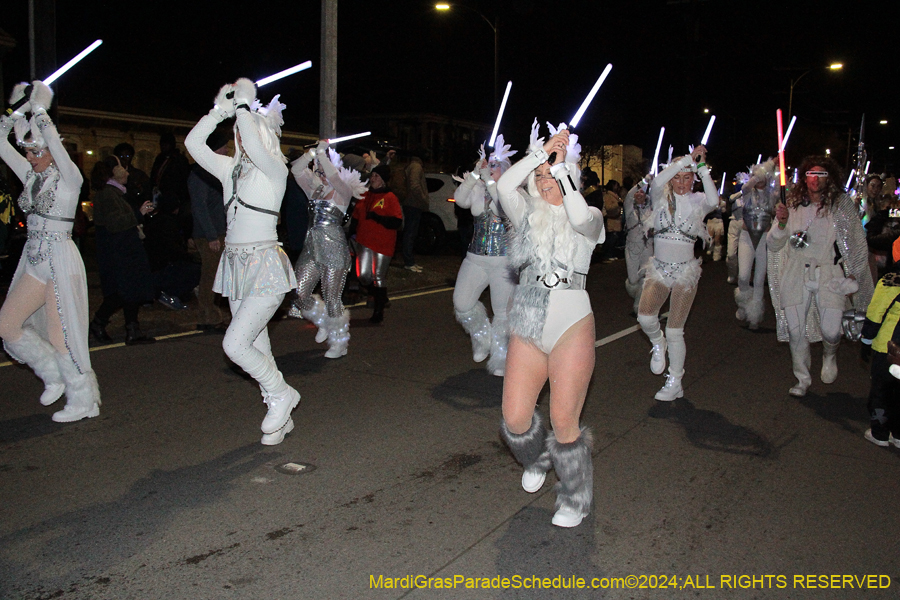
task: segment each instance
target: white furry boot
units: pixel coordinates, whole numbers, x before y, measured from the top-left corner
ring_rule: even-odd
[[[549,452],[546,448],[547,432],[542,423],[539,414],[535,412],[532,418],[532,423],[529,429],[521,434],[515,434],[509,431],[505,421],[501,422],[500,436],[508,446],[516,460],[523,465],[522,487],[526,492],[534,493],[540,490],[545,480],[547,472],[552,466]]]
[[[836,361],[836,354],[840,343],[832,344],[823,339],[823,361],[821,371],[821,381],[826,384],[830,384],[834,382],[838,375],[838,369]]]
[[[650,367],[653,374],[661,374],[665,371],[667,344],[666,339],[660,327],[658,316],[652,315],[644,315],[638,314],[637,319],[643,331],[648,337],[652,345]]]
[[[64,409],[53,414],[51,419],[56,422],[71,422],[98,416],[101,403],[99,389],[95,374],[92,370],[80,374],[70,356],[57,353],[57,362],[59,370],[65,383],[65,392],[67,401]]]
[[[756,295],[755,290],[752,296],[749,300],[746,306],[746,315],[749,329],[754,330],[759,328],[759,325],[763,319],[765,311],[765,303],[762,294]]]
[[[47,406],[57,401],[63,394],[65,390],[65,384],[59,369],[57,358],[58,353],[50,343],[39,336],[34,329],[26,326],[20,339],[15,342],[4,341],[4,346],[11,357],[23,364],[27,364],[44,383],[45,389],[40,398],[41,404]]]
[[[668,341],[668,349],[669,367],[666,382],[655,396],[655,400],[670,401],[683,397],[682,378],[684,374],[684,365],[686,353],[686,346],[684,340],[684,328],[666,328],[666,337]]]
[[[505,375],[505,366],[509,341],[508,321],[504,319],[497,319],[496,316],[491,326],[491,343],[490,356],[487,363],[487,371],[492,375],[501,377]]]
[[[791,353],[793,369],[793,373],[798,380],[797,384],[790,388],[789,395],[797,397],[804,397],[811,383],[810,366],[811,363],[809,343],[804,333],[801,332],[797,335],[792,335],[789,342]]]
[[[547,446],[559,481],[556,486],[557,496],[555,507],[556,511],[552,519],[552,524],[561,527],[574,527],[580,524],[584,517],[589,514],[592,501],[593,483],[593,466],[591,454],[592,436],[588,428],[582,426],[579,438],[570,443],[559,443],[553,431],[548,435]]]
[[[736,320],[744,321],[748,319],[748,305],[752,297],[752,289],[748,287],[744,288],[740,286],[734,290],[735,301],[738,307],[735,316]]]
[[[483,362],[488,356],[491,349],[491,325],[488,319],[485,307],[481,302],[477,302],[473,309],[467,312],[455,311],[456,320],[460,323],[471,338],[473,353],[473,358],[475,362]]]
[[[329,348],[325,355],[326,358],[339,358],[347,354],[350,337],[349,328],[350,315],[349,310],[345,309],[341,315],[337,317],[327,317],[325,326],[327,329],[327,337]]]
[[[318,344],[324,342],[328,337],[328,330],[325,324],[327,318],[328,318],[326,306],[324,302],[319,295],[314,294],[311,299],[314,303],[313,308],[306,310],[301,309],[300,314],[303,318],[311,322],[318,328],[315,340]]]

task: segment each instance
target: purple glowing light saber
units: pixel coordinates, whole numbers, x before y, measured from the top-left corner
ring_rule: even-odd
[[[652,172],[654,176],[658,174],[658,159],[665,130],[665,127],[661,127],[661,128],[653,160],[652,167]]]
[[[311,61],[306,61],[299,64],[259,80],[255,82],[257,87],[261,87],[275,81],[307,69],[311,68],[312,64]]]
[[[501,105],[497,117],[488,146],[489,145],[493,149],[499,127],[511,89],[512,82],[510,80],[507,85]]]
[[[712,115],[709,122],[701,141],[701,145],[706,145],[716,118],[716,116]]]
[[[48,86],[70,69],[103,43],[102,40],[98,39],[73,58],[43,81]]]

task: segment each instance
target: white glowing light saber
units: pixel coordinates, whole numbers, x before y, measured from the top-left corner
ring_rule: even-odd
[[[255,82],[257,87],[261,87],[267,84],[286,77],[301,71],[311,68],[312,64],[311,61],[307,61],[294,66],[269,76]]]
[[[756,164],[761,164],[761,160],[762,154],[759,154],[758,158],[756,162]]]
[[[511,89],[512,82],[509,80],[504,95],[490,139],[489,146],[493,149],[499,127]]]
[[[724,188],[726,176],[726,172],[723,171],[722,176],[722,180],[719,191],[719,195],[722,196],[724,193]]]
[[[869,171],[870,163],[870,161],[867,161],[865,170],[865,174],[867,175]]]
[[[848,178],[847,182],[845,186],[845,190],[849,190],[851,182],[855,174],[856,170],[852,169]]]
[[[714,123],[717,116],[712,115],[709,122],[705,132],[701,141],[701,145],[706,145]]]
[[[102,40],[98,39],[47,78],[43,82],[48,86],[70,69],[103,43]]]
[[[608,64],[576,113],[569,122],[570,127],[576,127],[590,103],[591,103],[599,89],[607,77],[612,68],[612,64]]]
[[[333,145],[337,143],[371,135],[371,131],[364,132],[355,134],[341,137],[328,139],[329,145]]]
[[[785,148],[792,131],[792,129],[796,121],[796,116],[792,116],[792,118],[790,122],[787,130],[784,136],[781,147],[779,151],[784,151]]]
[[[651,173],[652,172],[654,176],[658,173],[658,159],[665,130],[665,127],[661,127],[661,128],[653,160]]]

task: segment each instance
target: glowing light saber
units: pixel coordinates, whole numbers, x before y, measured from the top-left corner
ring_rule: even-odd
[[[856,169],[855,168],[851,170],[851,171],[846,184],[844,189],[848,192],[853,178],[856,173]]]
[[[658,159],[665,130],[665,127],[661,127],[661,128],[653,160],[651,173],[652,172],[654,176],[658,173]]]
[[[371,131],[364,132],[355,134],[341,137],[328,139],[329,144],[333,145],[337,143],[371,135]]]
[[[870,163],[870,161],[867,161],[865,169],[865,175],[867,175],[869,171]]]
[[[259,80],[255,82],[257,87],[261,87],[268,84],[301,71],[311,68],[312,64],[311,61],[307,61],[294,66]]]
[[[726,176],[726,172],[723,171],[722,176],[722,180],[719,191],[719,195],[722,196],[724,193],[724,188]]]
[[[793,128],[796,121],[796,116],[793,115],[783,139],[782,144],[780,147],[780,152],[783,152],[790,136]]]
[[[716,116],[712,115],[709,122],[705,132],[701,141],[701,145],[706,145],[716,118]]]
[[[70,69],[103,43],[102,40],[98,39],[73,58],[42,82],[48,86]]]
[[[778,155],[779,159],[781,200],[782,204],[786,204],[786,195],[785,188],[786,186],[785,173],[784,154],[783,121],[781,109],[777,109],[776,113],[777,125],[778,144],[779,150]]]
[[[490,139],[489,146],[493,149],[499,127],[511,89],[512,83],[513,82],[509,81],[506,88],[504,95]]]
[[[603,83],[612,69],[612,65],[608,64],[576,113],[569,122],[570,127],[572,128],[576,127],[588,107],[594,98],[600,87]]]
[[[756,164],[761,164],[761,160],[762,154],[759,154],[758,158],[756,162]]]

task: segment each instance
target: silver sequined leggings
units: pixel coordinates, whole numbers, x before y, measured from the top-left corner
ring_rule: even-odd
[[[326,267],[312,260],[305,261],[301,259],[296,266],[295,272],[298,285],[297,290],[299,307],[303,310],[312,310],[315,304],[312,295],[317,283],[321,282],[321,291],[329,317],[335,318],[343,315],[342,293],[346,280],[347,270],[330,267]]]

